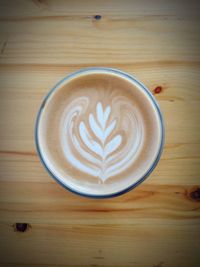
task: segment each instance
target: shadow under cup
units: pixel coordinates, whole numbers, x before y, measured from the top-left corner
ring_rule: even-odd
[[[108,68],[88,68],[73,73],[62,80],[47,94],[41,106],[37,117],[35,131],[35,140],[38,153],[43,164],[52,177],[67,189],[82,196],[101,198],[117,196],[123,194],[136,186],[140,183],[152,172],[160,158],[163,147],[164,139],[164,129],[162,116],[157,103],[150,91],[141,83],[133,77],[119,70]]]

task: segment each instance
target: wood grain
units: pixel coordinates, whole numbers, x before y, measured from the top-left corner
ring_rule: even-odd
[[[43,266],[48,267],[71,266],[112,267],[116,266],[153,267],[198,267],[200,263],[200,135],[200,49],[199,45],[200,37],[200,2],[196,1],[117,0],[97,1],[62,1],[44,0],[24,1],[0,0],[0,237],[0,266]],[[166,131],[165,149],[157,168],[145,182],[131,192],[117,198],[101,200],[82,198],[67,191],[55,182],[47,173],[39,161],[34,144],[34,129],[37,112],[42,100],[49,90],[61,79],[68,74],[82,67],[103,66],[118,68],[133,75],[144,83],[152,92],[158,101],[164,116]],[[26,232],[16,231],[15,223],[28,223]],[[160,85],[162,89],[159,94],[155,94],[154,89]],[[100,15],[99,19],[95,19],[95,15]]]

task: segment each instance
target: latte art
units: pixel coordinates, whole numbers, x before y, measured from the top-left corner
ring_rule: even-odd
[[[163,130],[160,112],[151,94],[137,81],[133,78],[122,72],[115,70],[98,68],[88,70],[84,70],[71,75],[59,83],[48,95],[42,105],[38,117],[36,127],[36,143],[40,158],[51,175],[63,185],[72,191],[86,196],[103,197],[117,195],[125,192],[146,178],[156,165],[160,155],[163,143]]]
[[[89,108],[90,99],[84,97],[80,97],[71,103],[66,110],[66,114],[63,118],[60,127],[61,135],[60,139],[62,143],[63,152],[66,158],[73,166],[81,171],[98,178],[103,182],[110,177],[118,174],[129,167],[134,160],[134,156],[136,153],[142,139],[142,129],[135,114],[134,109],[131,104],[127,105],[127,99],[119,98],[113,99],[113,105],[115,105],[115,109],[122,111],[121,117],[120,121],[115,115],[111,106],[109,105],[104,108],[101,102],[96,103],[96,110],[92,113],[83,121],[77,122],[79,117],[83,116],[85,111]],[[125,135],[127,141],[122,143],[123,137]],[[130,128],[134,132],[129,132]]]

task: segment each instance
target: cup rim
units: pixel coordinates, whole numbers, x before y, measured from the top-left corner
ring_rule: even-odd
[[[42,164],[45,168],[51,177],[63,187],[69,191],[75,194],[80,196],[87,197],[95,199],[100,199],[116,197],[126,193],[133,189],[143,182],[152,172],[155,168],[159,161],[163,151],[164,146],[165,134],[165,130],[163,116],[161,112],[160,108],[155,98],[148,88],[142,83],[132,75],[118,69],[106,67],[87,67],[89,68],[84,68],[74,72],[66,76],[57,83],[47,94],[44,98],[41,104],[38,112],[36,118],[34,135],[36,148],[40,160]],[[131,82],[133,82],[139,85],[151,99],[152,103],[155,107],[159,117],[160,126],[161,130],[161,140],[159,149],[156,157],[150,168],[146,172],[139,180],[126,188],[116,192],[108,194],[100,195],[84,193],[74,189],[65,184],[49,169],[43,158],[40,147],[39,142],[38,130],[41,114],[46,102],[52,94],[52,93],[58,89],[61,84],[81,74],[86,74],[92,72],[92,71],[96,72],[101,71],[109,73],[113,73],[118,75],[127,79]]]

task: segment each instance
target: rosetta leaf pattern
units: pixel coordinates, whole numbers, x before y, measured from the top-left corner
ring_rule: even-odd
[[[107,106],[103,111],[103,107],[101,102],[98,102],[96,106],[96,116],[93,115],[95,114],[90,113],[89,116],[89,124],[90,128],[94,135],[96,140],[93,139],[90,134],[84,122],[82,121],[79,125],[79,130],[81,138],[83,142],[88,149],[96,154],[101,157],[102,161],[104,161],[105,163],[106,158],[117,149],[120,145],[122,141],[122,137],[119,134],[115,136],[108,142],[107,141],[108,137],[112,134],[117,122],[116,119],[113,119],[110,124],[108,123],[111,112],[111,110],[110,106]]]

